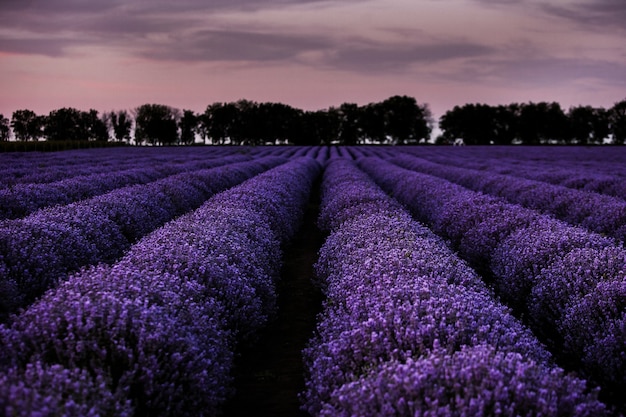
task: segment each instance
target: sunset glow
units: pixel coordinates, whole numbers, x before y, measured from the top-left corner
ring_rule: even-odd
[[[0,112],[9,118],[14,110],[28,108],[42,115],[63,106],[104,111],[127,109],[151,102],[202,112],[209,103],[241,99],[281,102],[304,109],[321,109],[347,102],[366,104],[397,94],[409,95],[430,106],[436,118],[455,105],[477,102],[491,104],[536,101],[559,101],[564,108],[578,104],[609,107],[626,96],[626,48],[623,41],[626,31],[626,4],[616,0],[543,1],[427,0],[332,0],[212,1],[188,0],[176,2],[150,1],[11,0],[0,2]]]

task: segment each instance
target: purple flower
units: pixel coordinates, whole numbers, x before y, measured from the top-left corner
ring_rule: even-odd
[[[611,397],[620,404],[624,404],[623,394],[626,387],[626,283],[623,275],[613,279],[599,281],[583,298],[575,299],[565,310],[562,319],[556,324],[564,337],[564,349],[569,353],[581,358],[587,376],[603,384]]]
[[[546,336],[555,337],[556,326],[560,321],[567,310],[572,304],[577,303],[588,294],[594,291],[596,286],[599,282],[606,281],[622,280],[626,271],[626,252],[623,248],[610,246],[601,249],[593,248],[585,248],[575,249],[567,253],[542,269],[531,292],[528,304],[530,318],[535,322],[538,329],[544,329]]]
[[[542,364],[527,360],[518,354],[500,352],[488,345],[471,346],[452,353],[438,350],[415,359],[409,358],[405,361],[394,360],[377,365],[364,376],[333,391],[329,400],[319,412],[319,416],[477,416],[481,415],[586,416],[608,416],[605,406],[597,400],[597,393],[588,393],[584,382],[566,374],[559,368],[549,368]]]

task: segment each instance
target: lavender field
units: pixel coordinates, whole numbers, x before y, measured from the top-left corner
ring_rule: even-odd
[[[0,415],[14,416],[232,416],[239,415],[314,416],[623,416],[626,411],[626,186],[626,151],[611,147],[149,147],[80,150],[55,153],[0,154]]]

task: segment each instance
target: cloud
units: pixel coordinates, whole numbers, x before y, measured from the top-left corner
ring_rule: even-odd
[[[595,0],[591,1],[587,0],[583,1],[580,1],[568,4],[556,5],[547,2],[541,6],[548,13],[572,21],[582,26],[599,28],[604,30],[608,26],[626,30],[626,2],[622,0]]]
[[[58,57],[64,55],[65,51],[65,48],[69,46],[68,42],[65,40],[45,39],[0,39],[0,51],[15,54],[31,54],[42,55],[52,57]]]
[[[219,17],[224,13],[241,12],[245,15],[260,10],[299,5],[319,4],[328,6],[335,3],[353,3],[359,0],[273,0],[260,2],[256,0],[183,0],[173,1],[157,0],[147,1],[95,0],[91,1],[77,0],[1,0],[0,5],[0,51],[58,56],[76,43],[75,39],[80,39],[83,44],[124,46],[131,50],[136,49],[140,55],[157,59],[170,60],[179,58],[189,60],[243,59],[260,60],[287,58],[294,56],[296,46],[308,50],[319,45],[320,40],[308,40],[301,34],[284,35],[276,28],[266,28],[258,31],[229,26],[225,29]],[[43,39],[40,47],[30,40],[18,41],[20,36],[30,39],[35,38]],[[50,37],[57,39],[53,42],[45,42]]]
[[[398,71],[404,71],[414,64],[427,63],[432,63],[490,55],[495,50],[488,46],[472,42],[439,40],[427,44],[417,43],[413,44],[404,42],[400,43],[380,43],[363,41],[355,44],[338,44],[325,58],[325,64],[342,69],[362,72],[383,71],[393,70]]]
[[[309,23],[306,27],[294,29],[294,22],[279,24],[254,20],[255,10],[301,5],[318,5],[332,11],[334,5],[347,3],[356,4],[359,0],[275,0],[260,2],[256,0],[219,0],[208,2],[203,0],[157,1],[132,1],[35,0],[1,2],[0,23],[4,30],[19,29],[4,40],[0,30],[0,50],[15,53],[59,56],[69,52],[70,47],[78,45],[123,48],[131,54],[157,61],[207,62],[224,61],[251,62],[291,61],[321,67],[368,73],[387,70],[403,71],[412,64],[481,56],[492,51],[485,45],[463,41],[436,40],[431,44],[425,44],[425,38],[411,44],[409,36],[397,36],[395,42],[383,42],[374,36],[357,38],[352,33],[354,27],[339,28],[332,33],[322,31]],[[221,14],[226,11],[244,11],[238,14],[244,20],[224,21]],[[26,33],[43,41],[17,40],[15,33]],[[387,31],[407,32],[416,28],[390,27]]]
[[[146,45],[140,54],[145,57],[158,60],[193,61],[257,61],[264,62],[268,61],[291,60],[304,53],[311,51],[322,50],[329,47],[331,41],[322,37],[314,37],[280,33],[245,31],[235,29],[233,30],[204,30],[180,36],[174,36],[163,41]]]
[[[247,11],[268,9],[296,5],[350,3],[363,2],[363,0],[266,0],[262,1],[254,0],[179,0],[175,1],[167,0],[152,0],[148,1],[136,0],[92,0],[88,1],[82,0],[1,0],[0,5],[0,14],[12,13],[18,17],[26,18],[39,14],[43,14],[47,17],[65,15],[69,13],[73,15],[106,14],[112,12],[125,11],[142,15],[159,13],[163,14],[193,12],[211,13],[223,11],[245,10]]]
[[[524,11],[528,13],[532,11],[538,11],[550,16],[560,17],[576,24],[590,29],[595,28],[604,29],[608,26],[615,28],[626,29],[626,1],[622,0],[577,0],[559,1],[537,0],[472,0],[486,7],[515,7],[517,12]]]
[[[591,81],[597,85],[602,85],[625,88],[626,80],[623,76],[626,72],[626,64],[622,62],[577,58],[561,58],[544,56],[532,58],[524,57],[516,58],[497,58],[482,60],[473,60],[466,63],[450,76],[461,82],[487,83],[519,88],[530,87],[538,87],[553,88],[557,86],[570,86]]]

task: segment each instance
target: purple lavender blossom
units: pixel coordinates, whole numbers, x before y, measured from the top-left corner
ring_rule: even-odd
[[[333,391],[329,400],[320,411],[319,416],[471,416],[492,415],[515,416],[521,415],[544,416],[607,416],[606,406],[597,400],[597,393],[588,393],[584,382],[566,374],[560,369],[547,367],[543,364],[525,359],[520,354],[500,352],[487,344],[464,348],[454,353],[439,350],[415,359],[409,358],[405,361],[388,361],[375,366],[368,374]]]
[[[24,217],[40,208],[66,204],[104,194],[115,189],[136,184],[146,184],[162,178],[183,172],[211,168],[227,164],[239,162],[246,159],[239,156],[234,156],[220,160],[199,162],[189,162],[185,164],[168,163],[154,167],[148,164],[137,168],[107,171],[89,175],[80,175],[54,182],[27,184],[21,184],[0,190],[0,219]]]
[[[262,171],[285,162],[282,158],[269,157],[211,169],[183,173],[148,184],[125,187],[97,197],[68,205],[44,209],[22,219],[0,221],[0,256],[5,266],[5,273],[0,276],[4,286],[17,291],[12,295],[0,297],[0,321],[4,321],[17,307],[27,305],[70,273],[77,270],[82,266],[115,260],[134,242],[174,218],[197,207],[214,194],[243,181]]]
[[[623,394],[626,387],[626,281],[623,276],[614,279],[599,281],[595,287],[587,294],[583,298],[577,299],[566,308],[562,318],[556,325],[564,336],[564,349],[580,357],[587,374],[595,380],[600,381],[613,399],[619,403],[624,404]]]
[[[533,287],[537,284],[542,269],[570,251],[579,248],[593,248],[600,249],[609,247],[615,243],[611,240],[588,232],[582,229],[572,227],[549,218],[539,218],[537,222],[527,227],[519,228],[495,248],[491,266],[494,274],[499,293],[512,307],[524,310]]]
[[[5,335],[4,345],[12,352],[14,366],[20,367],[39,361],[52,365],[58,364],[68,369],[79,368],[91,371],[96,378],[101,378],[116,397],[122,396],[130,401],[136,413],[190,415],[199,407],[210,407],[213,399],[222,400],[229,392],[221,385],[229,373],[232,354],[228,349],[228,333],[220,328],[220,321],[213,319],[220,316],[221,306],[209,299],[198,299],[194,302],[188,287],[174,276],[163,275],[150,277],[137,272],[118,269],[99,268],[73,277],[20,315]]]
[[[343,409],[334,406],[348,397],[349,404],[341,403],[346,415],[376,415],[382,408],[367,412],[354,400],[371,406],[372,393],[368,391],[364,398],[352,397],[352,387],[376,374],[376,369],[390,362],[404,363],[433,355],[461,355],[466,346],[487,346],[490,355],[500,357],[515,354],[516,361],[536,370],[532,387],[519,388],[520,393],[536,390],[553,399],[561,397],[561,404],[545,406],[542,399],[531,393],[525,400],[536,404],[514,403],[517,398],[500,399],[512,410],[541,410],[546,415],[560,407],[565,415],[570,409],[604,411],[604,406],[593,396],[566,395],[572,385],[584,388],[585,384],[552,365],[550,356],[529,330],[511,315],[509,310],[497,302],[475,273],[426,228],[414,222],[401,207],[385,200],[379,189],[349,161],[331,158],[324,175],[321,218],[333,218],[333,209],[341,219],[343,209],[351,214],[338,224],[325,221],[331,232],[320,253],[316,268],[320,285],[327,296],[315,335],[304,352],[305,362],[308,372],[305,391],[302,396],[304,408],[313,415],[342,415]],[[477,380],[467,391],[470,398],[458,405],[470,416],[474,410],[473,405],[481,401],[488,405],[494,401]],[[380,208],[358,214],[358,206],[373,207],[373,196],[380,200]],[[440,398],[441,406],[447,409],[454,406],[454,396]],[[418,393],[403,399],[408,403],[418,403],[421,397]],[[342,189],[348,189],[351,199],[340,195]],[[392,391],[381,398],[387,398],[396,394]],[[393,416],[394,408],[385,410]],[[509,373],[516,377],[517,368]],[[355,395],[363,391],[356,387]]]
[[[60,365],[45,366],[40,361],[27,365],[25,370],[11,369],[5,374],[0,376],[0,411],[6,416],[61,415],[70,417],[94,417],[106,415],[125,416],[130,417],[134,415],[131,405],[125,399],[115,395],[108,389],[105,381],[99,376],[94,379],[87,371],[79,368],[68,369]]]
[[[71,277],[15,318],[10,327],[0,326],[0,336],[4,351],[0,356],[0,364],[5,371],[7,384],[14,384],[12,375],[21,375],[34,364],[41,363],[44,368],[66,369],[79,375],[87,374],[100,391],[85,397],[84,393],[62,385],[56,391],[45,384],[19,388],[5,407],[45,412],[49,403],[40,401],[41,393],[51,392],[50,405],[60,396],[77,404],[78,409],[100,409],[113,398],[132,409],[133,415],[198,415],[199,410],[208,415],[216,415],[221,405],[232,392],[232,362],[240,340],[258,330],[264,323],[275,301],[274,285],[281,261],[280,245],[292,236],[320,166],[311,157],[294,160],[253,178],[210,199],[194,212],[184,215],[141,240],[116,265],[91,267]],[[228,210],[236,205],[240,210]]]
[[[537,327],[553,338],[558,324],[569,307],[580,300],[593,291],[598,283],[602,281],[622,281],[626,272],[626,251],[619,247],[606,247],[604,248],[585,248],[575,249],[564,255],[560,255],[556,260],[542,269],[531,292],[528,303],[530,319],[535,322]]]

